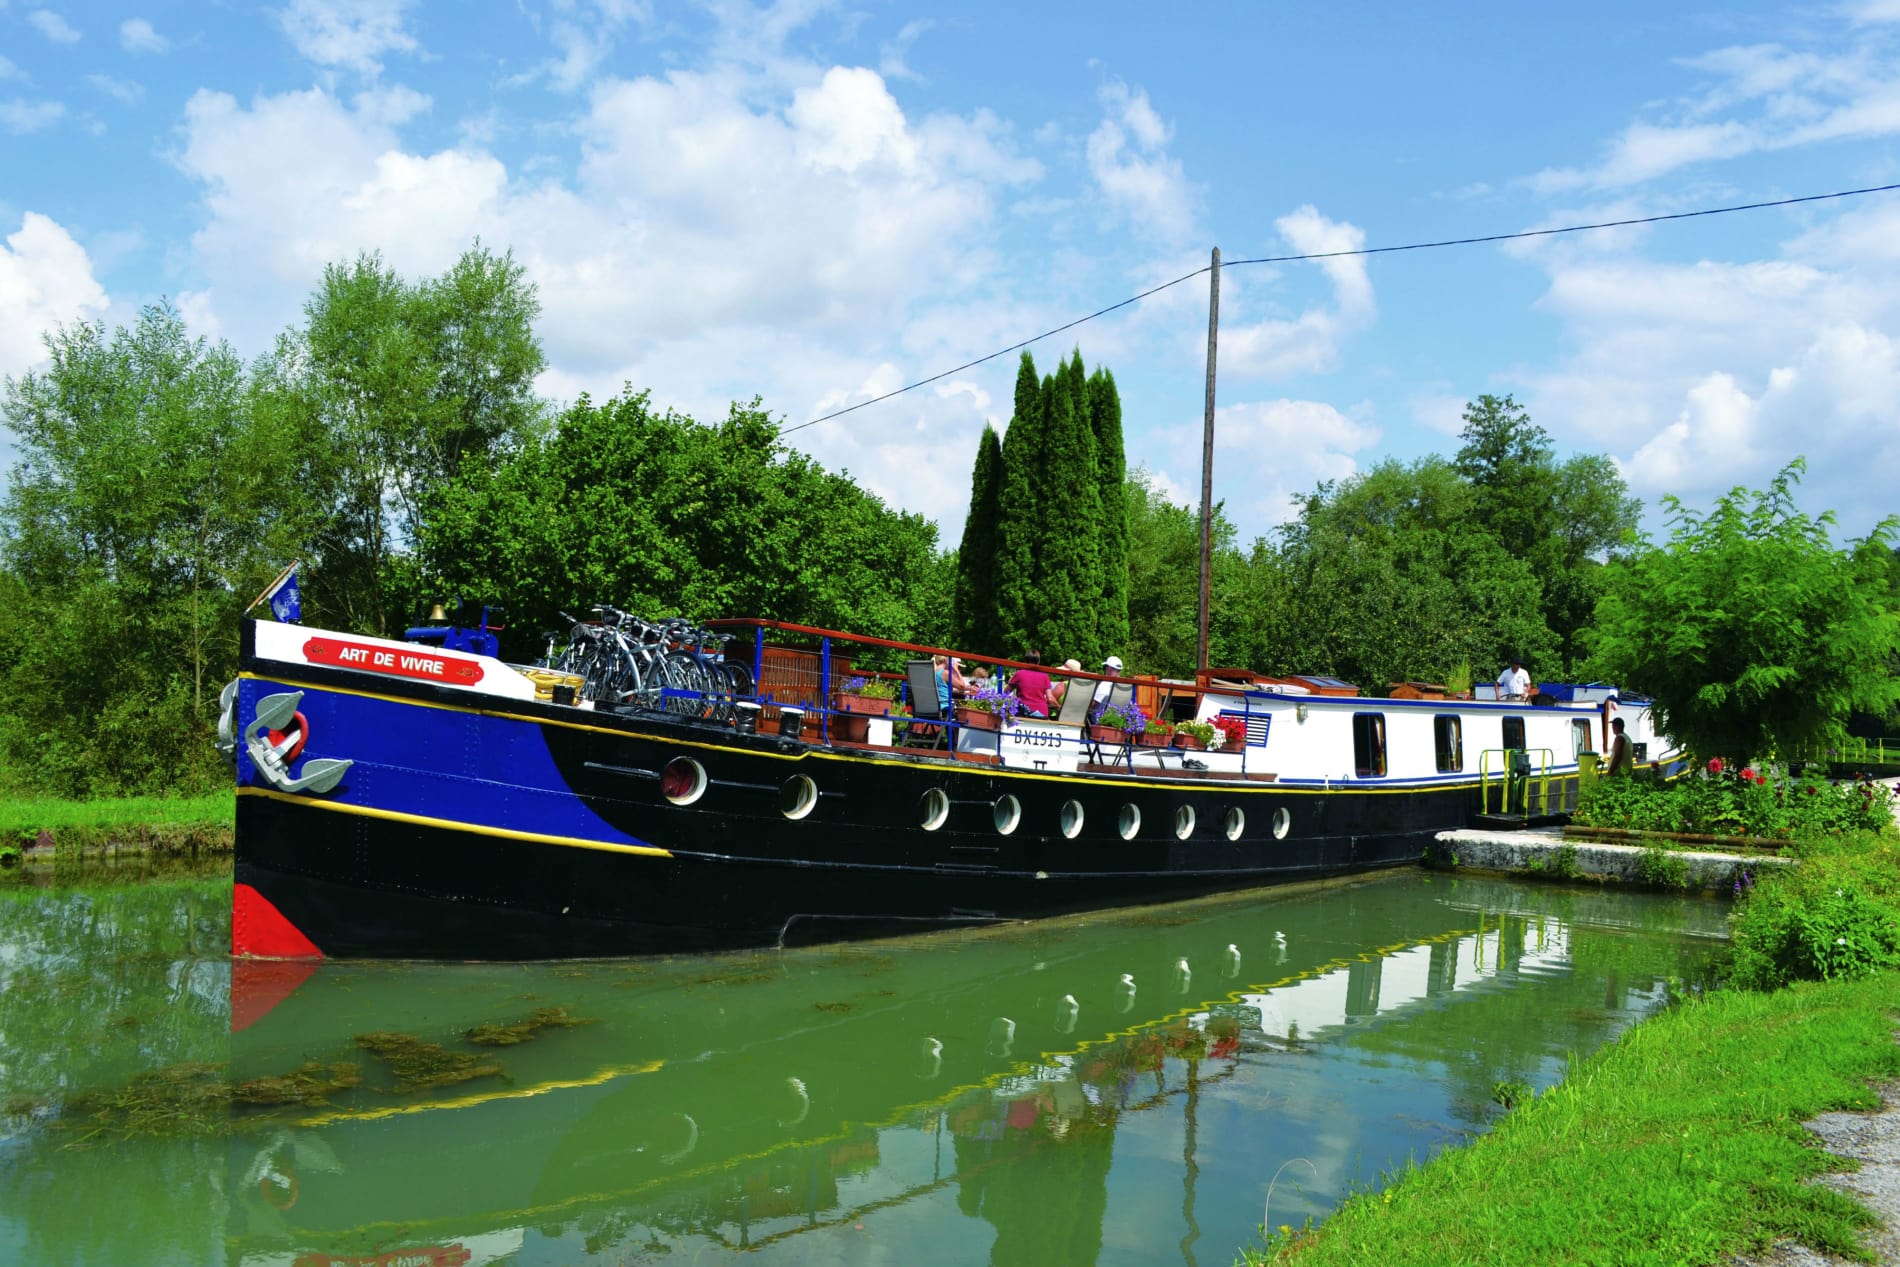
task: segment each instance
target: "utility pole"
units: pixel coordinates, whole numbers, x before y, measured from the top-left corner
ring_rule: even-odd
[[[1202,482],[1198,646],[1197,665],[1202,672],[1209,668],[1209,637],[1211,600],[1212,496],[1218,319],[1219,309],[1220,253],[1216,246],[1212,251],[1206,373]]]

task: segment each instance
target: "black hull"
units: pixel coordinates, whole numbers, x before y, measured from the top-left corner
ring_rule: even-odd
[[[1012,770],[970,762],[810,745],[660,716],[618,716],[530,702],[482,701],[423,683],[364,682],[356,673],[249,663],[242,709],[271,691],[302,690],[315,755],[357,761],[335,792],[317,797],[270,790],[241,762],[235,874],[324,956],[497,960],[635,955],[874,937],[1152,903],[1417,862],[1437,832],[1468,823],[1480,807],[1477,783],[1407,787],[1288,786],[1257,779],[1133,777]],[[682,757],[704,769],[704,789],[687,805],[668,802],[658,773]],[[800,815],[786,789],[806,779],[815,795]],[[925,829],[927,798],[941,797],[946,811],[935,830]],[[238,954],[305,953],[244,944]],[[1125,839],[1123,815],[1134,810],[1140,825]]]

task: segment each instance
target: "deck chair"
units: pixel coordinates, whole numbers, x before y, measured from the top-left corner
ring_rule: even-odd
[[[1061,723],[1075,725],[1085,725],[1088,709],[1093,696],[1094,683],[1083,679],[1075,679],[1070,682],[1061,707],[1054,720]]]
[[[932,735],[930,746],[934,748],[947,745],[950,719],[941,707],[933,661],[926,659],[906,661],[906,672],[912,719],[910,738],[911,746],[924,734]]]

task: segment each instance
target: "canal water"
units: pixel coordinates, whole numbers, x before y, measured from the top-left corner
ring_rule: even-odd
[[[1540,1089],[1672,995],[1708,982],[1726,952],[1723,902],[1407,871],[1366,880],[969,933],[784,952],[546,965],[237,965],[227,959],[229,880],[202,876],[0,892],[0,1262],[18,1264],[280,1264],[284,1267],[479,1267],[484,1264],[1229,1264],[1261,1226],[1316,1220],[1387,1171],[1483,1132],[1515,1092]]]

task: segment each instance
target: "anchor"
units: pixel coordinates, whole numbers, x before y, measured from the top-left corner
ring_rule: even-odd
[[[270,695],[259,701],[253,721],[243,730],[245,746],[258,770],[273,787],[287,793],[309,792],[320,795],[333,790],[354,762],[349,760],[314,758],[304,761],[302,776],[292,777],[289,766],[307,738],[307,729],[292,729],[292,723],[302,721],[297,711],[304,692],[297,691]],[[271,731],[281,732],[282,738],[273,743],[269,735]]]

